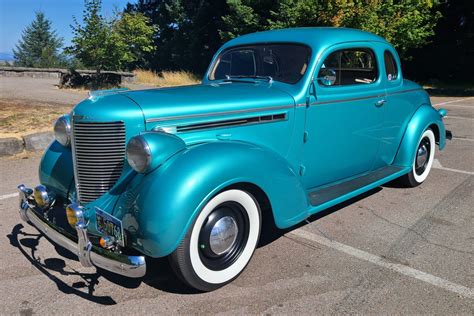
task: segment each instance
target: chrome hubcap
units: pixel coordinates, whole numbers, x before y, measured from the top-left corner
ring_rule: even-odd
[[[416,165],[419,167],[424,166],[425,162],[426,163],[428,156],[428,151],[425,144],[421,145],[423,146],[420,146],[417,152]]]
[[[431,145],[430,141],[428,137],[424,137],[421,141],[416,153],[415,167],[415,171],[417,175],[422,175],[425,171],[429,162],[431,153],[430,154],[431,149]]]
[[[199,251],[200,257],[204,265],[211,270],[218,271],[226,269],[230,266],[238,259],[245,247],[248,239],[250,223],[245,211],[240,204],[232,201],[228,201],[221,204],[209,215],[201,229],[199,237]]]
[[[238,227],[236,222],[232,216],[224,216],[217,221],[213,227],[211,231],[209,241],[209,245],[213,253],[217,255],[223,254],[230,250],[233,246],[237,238],[238,232]]]

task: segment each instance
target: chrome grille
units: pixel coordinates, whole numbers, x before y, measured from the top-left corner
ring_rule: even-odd
[[[110,189],[117,181],[121,175],[124,163],[126,145],[125,140],[125,126],[123,122],[73,122],[73,139],[72,144],[74,156],[74,162],[76,185],[79,200],[83,203],[87,203],[95,200],[110,190]]]

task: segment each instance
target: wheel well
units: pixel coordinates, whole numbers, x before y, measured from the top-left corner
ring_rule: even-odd
[[[224,190],[233,189],[239,189],[247,192],[251,194],[257,201],[259,205],[261,211],[262,219],[262,223],[270,223],[275,224],[274,218],[270,201],[266,194],[261,188],[254,184],[246,182],[237,183],[225,188]]]
[[[438,126],[435,124],[433,124],[429,126],[430,130],[431,128],[433,132],[435,137],[435,141],[438,145],[439,144],[440,136],[440,134]]]

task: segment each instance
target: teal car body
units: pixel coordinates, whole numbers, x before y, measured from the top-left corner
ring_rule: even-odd
[[[111,91],[94,95],[76,105],[70,114],[73,146],[63,146],[55,140],[45,152],[40,167],[40,182],[66,205],[73,202],[80,203],[89,222],[87,230],[91,236],[102,236],[96,226],[95,209],[99,209],[121,220],[127,236],[126,247],[147,256],[166,257],[176,249],[203,206],[216,194],[229,187],[238,187],[250,192],[272,213],[264,214],[263,220],[273,220],[278,228],[288,228],[318,212],[408,173],[414,161],[419,138],[428,127],[433,130],[440,150],[445,146],[446,133],[441,114],[432,107],[427,93],[417,84],[403,78],[399,57],[393,47],[381,37],[360,30],[327,28],[299,28],[256,33],[242,36],[228,42],[217,52],[200,85],[133,91]],[[140,134],[146,140],[152,153],[150,166],[140,174],[132,168],[123,153],[119,158],[123,162],[116,180],[98,197],[85,202],[80,195],[89,178],[77,179],[78,159],[81,168],[88,167],[73,139],[87,123],[119,122],[124,124],[124,144]],[[305,46],[310,54],[298,81],[288,84],[272,78],[211,78],[220,54],[230,49],[263,43],[290,43]],[[355,49],[372,53],[372,68],[377,70],[373,80],[356,79],[366,84],[321,84],[320,71],[328,68],[325,61],[334,52]],[[388,51],[392,56],[398,74],[388,77],[384,55]],[[114,136],[114,128],[104,131],[101,138],[105,143]],[[346,187],[354,179],[363,179],[356,185]],[[100,159],[95,159],[91,165],[100,165]]]

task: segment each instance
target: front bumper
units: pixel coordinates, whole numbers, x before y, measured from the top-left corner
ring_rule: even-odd
[[[61,233],[59,228],[55,226],[43,216],[39,214],[38,209],[34,204],[34,200],[31,199],[32,190],[27,188],[23,185],[18,186],[19,194],[19,210],[21,218],[26,222],[30,223],[50,240],[77,255],[82,265],[88,267],[93,266],[132,278],[136,278],[143,277],[146,272],[145,256],[129,256],[94,246],[89,240],[87,233],[87,224],[83,221],[79,221],[76,226],[77,236],[77,242]]]

